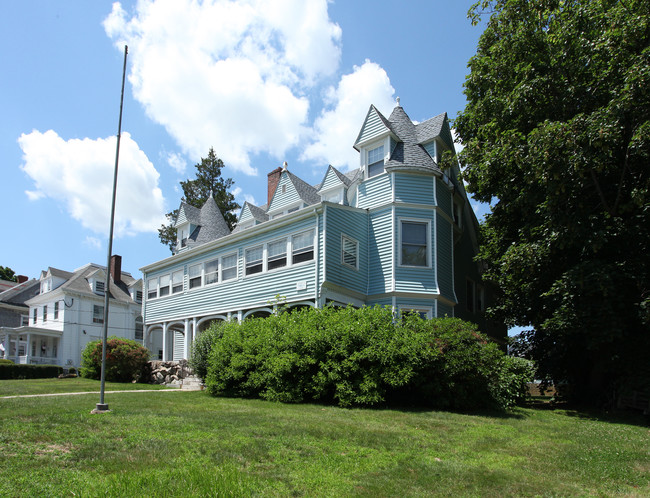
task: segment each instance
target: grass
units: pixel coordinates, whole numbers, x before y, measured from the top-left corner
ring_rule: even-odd
[[[74,392],[85,392],[100,391],[100,382],[95,380],[78,377],[76,378],[54,379],[7,380],[0,380],[0,397],[5,396],[25,395]],[[137,383],[127,383],[105,382],[105,391],[121,390],[160,389],[165,389],[165,386]]]
[[[255,400],[211,398],[205,392],[151,393],[123,393],[106,396],[112,412],[100,415],[89,414],[96,401],[94,395],[45,398],[0,399],[0,496],[208,496],[437,496],[650,496],[650,431],[642,418],[602,418],[571,410],[519,409],[509,414],[463,414],[429,411],[346,409],[315,405],[286,405]]]

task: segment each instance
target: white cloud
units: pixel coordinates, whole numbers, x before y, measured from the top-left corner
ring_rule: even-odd
[[[116,137],[89,139],[73,139],[66,141],[51,130],[44,133],[35,130],[28,134],[22,134],[18,140],[23,153],[23,169],[34,181],[35,190],[26,192],[31,200],[48,197],[64,205],[71,217],[80,222],[84,227],[101,234],[108,234],[115,162]],[[159,175],[155,168],[128,133],[124,132],[121,137],[114,232],[117,236],[154,231],[164,222],[163,194],[158,186]]]
[[[166,160],[169,166],[173,168],[177,173],[182,175],[186,172],[187,162],[183,158],[181,154],[175,153],[166,153]]]
[[[250,156],[264,151],[279,159],[305,135],[309,106],[305,93],[321,79],[335,74],[340,60],[341,28],[329,20],[326,0],[207,0],[200,2],[189,0],[140,0],[131,16],[117,2],[104,22],[105,31],[119,49],[128,43],[131,67],[129,78],[135,97],[144,107],[149,117],[164,126],[186,154],[199,159],[212,146],[228,166],[249,174],[257,173],[250,163]]]
[[[89,247],[97,250],[101,249],[102,245],[101,240],[95,237],[90,236],[86,236],[85,241],[84,239],[84,244]]]
[[[318,161],[348,170],[359,167],[358,153],[353,148],[353,143],[371,104],[374,104],[387,118],[395,105],[393,97],[395,92],[385,71],[376,63],[366,60],[362,66],[355,66],[353,72],[342,77],[337,87],[329,87],[326,96],[326,106],[315,121],[313,133],[315,140],[306,147],[300,159]]]

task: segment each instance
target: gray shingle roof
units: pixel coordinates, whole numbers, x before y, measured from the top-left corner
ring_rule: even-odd
[[[40,292],[40,281],[36,279],[31,279],[27,281],[17,285],[0,293],[0,302],[16,305],[24,305],[25,301],[32,298]]]
[[[442,113],[421,123],[415,125],[418,144],[422,144],[428,142],[441,134],[447,114],[446,113]]]
[[[331,165],[329,165],[324,176],[322,181],[315,187],[319,192],[322,187],[324,182],[327,177],[329,170],[332,170],[342,183],[347,187],[352,183],[352,179],[347,176],[341,172]]]
[[[190,235],[187,242],[189,247],[203,244],[220,238],[231,233],[231,232],[213,197],[209,197],[200,210],[196,208],[199,213],[198,220],[192,223],[198,225],[196,229]]]
[[[266,210],[267,206],[265,205],[261,207],[256,206],[249,202],[245,201],[243,206],[242,211],[245,206],[248,206],[250,212],[254,220],[260,223],[268,221],[268,215],[266,214]],[[242,230],[238,225],[234,228],[233,233],[236,233]]]
[[[426,151],[419,143],[420,142],[416,125],[410,119],[401,106],[397,105],[394,109],[389,119],[394,131],[401,141],[397,144],[385,166],[387,171],[397,168],[412,167],[429,169],[436,171],[440,171],[436,164]],[[422,130],[428,130],[432,127],[429,125]]]
[[[318,194],[317,189],[310,185],[305,182],[294,174],[287,170],[286,172],[294,186],[298,194],[302,201],[309,205],[316,204],[321,201],[320,195]]]
[[[179,214],[182,209],[185,213],[186,218],[191,224],[198,225],[201,223],[201,209],[200,209],[185,202],[181,202],[181,205],[179,209]]]

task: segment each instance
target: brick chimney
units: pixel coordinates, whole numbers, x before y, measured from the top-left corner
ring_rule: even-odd
[[[25,282],[28,281],[28,277],[24,275],[17,275],[17,283],[20,284]]]
[[[112,277],[114,283],[117,284],[121,282],[121,275],[122,271],[121,269],[122,257],[119,255],[112,255],[110,262],[110,273]]]
[[[279,167],[268,173],[268,178],[267,201],[267,206],[270,205],[271,201],[280,179],[283,168]]]

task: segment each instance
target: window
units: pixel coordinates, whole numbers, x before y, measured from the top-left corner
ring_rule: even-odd
[[[380,174],[384,172],[384,146],[382,145],[368,151],[368,177],[372,177]]]
[[[95,281],[95,292],[101,294],[103,294],[105,290],[105,282],[103,281]]]
[[[159,278],[160,283],[159,294],[160,297],[166,296],[170,294],[170,275],[164,275]]]
[[[338,204],[342,203],[342,191],[343,190],[339,189],[338,190],[331,192],[324,193],[321,197],[323,201],[326,201]]]
[[[414,307],[406,306],[404,307],[400,307],[400,313],[402,317],[409,314],[414,314],[418,315],[421,319],[427,319],[431,318],[432,314],[431,308],[423,307]]]
[[[29,324],[29,316],[27,315],[22,315],[21,318],[21,326],[28,326]]]
[[[222,258],[222,280],[224,281],[236,278],[237,276],[237,254],[232,254]]]
[[[143,292],[138,290],[135,293],[135,298],[136,302],[142,302],[143,294]]]
[[[157,282],[158,283],[156,278],[152,278],[147,281],[147,293],[148,299],[158,298]]]
[[[189,280],[189,288],[191,289],[202,286],[202,264],[197,264],[189,267],[188,274]]]
[[[476,290],[476,311],[481,312],[485,311],[485,307],[484,290],[483,286],[479,285],[477,285]]]
[[[93,305],[93,323],[103,324],[104,322],[104,307],[102,306],[97,305]]]
[[[416,221],[401,221],[401,265],[408,266],[425,267],[429,266],[428,261],[428,241],[429,223]]]
[[[37,322],[37,310],[35,307],[33,310],[33,324],[36,324]]]
[[[183,291],[183,270],[179,270],[172,273],[172,293],[178,293]]]
[[[217,283],[219,279],[218,280],[219,260],[215,259],[205,263],[205,285],[211,284],[213,283]]]
[[[246,264],[245,271],[246,275],[249,275],[259,273],[263,271],[263,244],[255,247],[245,250],[245,256]]]
[[[44,305],[43,308],[43,322],[46,322],[47,320],[47,305]]]
[[[474,312],[475,308],[474,304],[475,290],[475,283],[471,280],[467,279],[466,284],[466,307],[469,312]]]
[[[45,293],[50,291],[52,288],[52,282],[49,278],[48,280],[43,281],[41,285],[41,293]]]
[[[310,230],[306,232],[292,236],[292,264],[296,264],[302,262],[312,260],[314,256],[313,237],[313,231]]]
[[[351,267],[358,270],[358,242],[342,234],[342,256],[342,263]]]
[[[283,267],[287,265],[287,239],[280,239],[282,240],[275,241],[268,244],[267,249],[268,258],[267,265],[269,271],[274,269]]]
[[[54,304],[54,320],[57,320],[59,316],[59,303],[57,300]]]
[[[141,317],[137,317],[135,323],[135,340],[143,340],[143,321]]]

